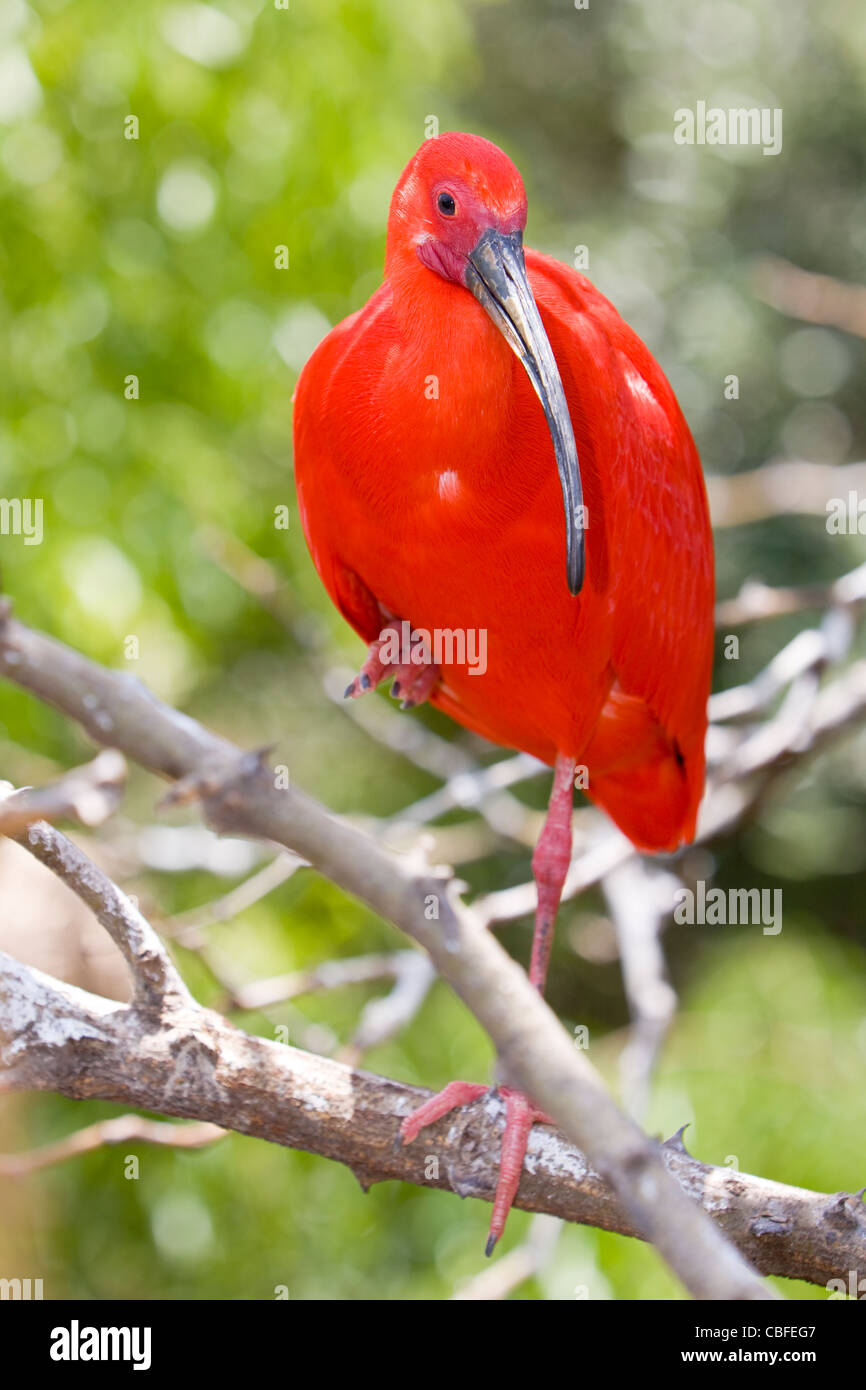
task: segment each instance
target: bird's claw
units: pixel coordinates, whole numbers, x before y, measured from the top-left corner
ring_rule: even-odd
[[[425,658],[421,643],[412,643],[411,661],[400,664],[382,660],[382,652],[386,645],[401,640],[401,625],[395,622],[384,629],[381,635],[370,645],[367,658],[359,673],[345,688],[344,699],[354,699],[375,688],[390,677],[394,677],[391,692],[392,697],[401,700],[401,709],[411,709],[426,701],[440,680],[441,672],[439,665]]]
[[[552,1123],[550,1117],[536,1106],[526,1094],[509,1087],[498,1087],[498,1093],[505,1102],[506,1114],[501,1146],[499,1172],[485,1256],[490,1256],[503,1232],[508,1213],[517,1195],[530,1133],[534,1123]],[[401,1123],[399,1139],[403,1144],[412,1142],[420,1131],[454,1109],[477,1100],[492,1089],[480,1084],[455,1081],[427,1101]]]

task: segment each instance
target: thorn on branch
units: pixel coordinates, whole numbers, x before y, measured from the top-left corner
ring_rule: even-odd
[[[686,1129],[690,1127],[690,1122],[686,1122],[669,1138],[663,1142],[662,1147],[682,1154],[691,1157],[686,1148],[683,1137]]]
[[[864,1188],[855,1194],[840,1192],[832,1196],[826,1206],[824,1215],[837,1224],[858,1227],[866,1228],[866,1207],[863,1202]]]

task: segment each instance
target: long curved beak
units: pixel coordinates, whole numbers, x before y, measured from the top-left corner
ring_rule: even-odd
[[[565,508],[567,555],[567,579],[570,592],[577,596],[583,584],[585,567],[582,487],[576,445],[564,391],[556,362],[526,275],[521,232],[503,234],[490,227],[484,233],[469,256],[465,282],[521,361],[541,402],[552,439]]]

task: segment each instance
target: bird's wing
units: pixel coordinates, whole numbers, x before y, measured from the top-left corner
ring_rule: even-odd
[[[650,352],[622,319],[613,305],[581,275],[546,256],[528,250],[526,268],[559,366],[570,409],[583,431],[589,426],[595,436],[594,459],[604,461],[603,488],[589,478],[588,538],[600,523],[606,544],[595,548],[610,559],[608,596],[615,619],[611,658],[622,692],[643,699],[675,745],[703,778],[702,748],[713,657],[713,549],[705,486],[695,444],[669,383]],[[602,509],[601,517],[593,517],[593,499]]]
[[[384,284],[364,307],[337,324],[320,343],[302,370],[295,392],[293,418],[295,474],[301,520],[314,564],[335,606],[364,641],[369,644],[382,632],[383,616],[379,602],[359,576],[340,559],[340,517],[334,505],[340,494],[333,488],[338,475],[341,450],[352,449],[353,440],[340,437],[341,422],[346,420],[346,413],[340,409],[339,395],[340,367],[350,366],[357,390],[372,400],[373,391],[364,392],[365,373],[376,368],[365,348],[365,335],[382,327],[382,321],[388,317],[390,291]],[[326,418],[330,424],[326,431],[321,424]]]

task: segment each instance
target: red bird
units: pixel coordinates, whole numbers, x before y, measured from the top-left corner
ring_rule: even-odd
[[[411,706],[425,699],[494,743],[532,753],[555,768],[548,815],[532,861],[539,895],[529,978],[543,991],[557,910],[571,854],[572,790],[576,780],[640,850],[665,851],[692,839],[704,781],[704,751],[713,644],[713,550],[704,483],[696,448],[668,381],[647,348],[585,276],[521,245],[528,204],[518,170],[499,148],[475,135],[448,133],[425,142],[404,170],[391,201],[384,282],[365,307],[336,326],[313,353],[297,385],[294,419],[295,468],[302,522],[314,563],[334,603],[371,650],[347,696],[358,696],[393,675],[392,693]],[[492,1251],[516,1194],[531,1125],[542,1117],[529,1097],[505,1088],[506,1122],[487,1254]],[[404,1142],[449,1110],[481,1095],[487,1087],[455,1082],[403,1123]]]

